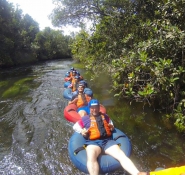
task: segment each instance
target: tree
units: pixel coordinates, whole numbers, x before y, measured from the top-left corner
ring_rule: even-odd
[[[34,44],[36,55],[38,59],[55,59],[62,58],[71,57],[71,54],[69,46],[70,42],[70,38],[69,36],[65,36],[58,30],[59,31],[54,30],[49,27],[46,27],[44,30],[37,33]]]
[[[53,25],[56,26],[71,25],[78,26],[80,27],[82,23],[85,24],[88,20],[92,21],[92,23],[96,24],[100,22],[98,21],[106,16],[118,16],[126,11],[127,11],[127,4],[131,4],[129,0],[85,0],[87,1],[81,0],[54,0],[53,2],[57,5],[50,16],[52,20]]]
[[[8,52],[12,50],[14,46],[14,42],[11,39],[11,30],[10,25],[11,27],[12,13],[13,7],[5,0],[0,0],[0,42],[1,40],[0,45],[0,64],[1,66],[6,65],[12,65],[13,63],[11,59],[11,54]]]
[[[165,109],[167,116],[172,118],[179,131],[185,131],[185,102],[184,98],[185,90],[185,84],[184,80],[185,76],[184,56],[185,36],[185,14],[184,1],[160,0],[153,1],[147,0],[121,1],[123,0],[83,1],[79,1],[60,1],[64,6],[60,10],[59,6],[53,14],[54,23],[59,25],[66,24],[79,24],[83,21],[82,18],[93,20],[95,25],[93,33],[88,36],[84,31],[77,35],[75,41],[72,46],[74,56],[84,62],[90,70],[96,72],[100,67],[109,71],[112,78],[112,89],[115,90],[115,96],[122,98],[127,98],[133,101],[141,101],[145,104],[152,105],[160,110]]]

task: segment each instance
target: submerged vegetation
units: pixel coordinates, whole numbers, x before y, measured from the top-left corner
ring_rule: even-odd
[[[28,92],[30,88],[29,89],[29,84],[30,80],[32,82],[34,79],[34,77],[28,77],[30,78],[25,78],[17,81],[11,86],[6,90],[3,92],[2,97],[5,98],[9,98],[17,96],[22,95]],[[7,83],[8,85],[8,82]]]

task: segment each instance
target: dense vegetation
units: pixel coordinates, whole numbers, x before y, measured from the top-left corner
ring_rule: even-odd
[[[51,16],[54,25],[59,26],[66,24],[71,24],[80,26],[89,19],[92,23],[91,33],[83,30],[77,35],[72,45],[72,49],[73,57],[85,63],[86,67],[92,71],[97,72],[97,70],[102,69],[109,71],[112,78],[112,88],[116,93],[119,98],[127,98],[133,101],[140,101],[166,113],[163,119],[173,121],[178,130],[184,132],[185,130],[185,57],[184,53],[185,49],[185,0],[97,0],[54,0],[58,5]]]
[[[71,52],[68,46],[71,41],[71,37],[63,35],[61,31],[57,30],[57,31],[47,27],[42,31],[39,30],[39,26],[37,22],[32,19],[32,17],[27,14],[25,15],[22,14],[22,10],[17,7],[16,8],[5,0],[0,0],[0,59],[0,67],[8,67],[27,63],[34,62],[41,60],[53,59],[71,57]]]

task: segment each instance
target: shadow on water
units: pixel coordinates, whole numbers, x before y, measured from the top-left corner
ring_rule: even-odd
[[[0,84],[0,163],[0,174],[7,175],[7,174],[20,175],[73,175],[82,175],[84,174],[74,167],[69,158],[67,148],[69,139],[73,133],[72,124],[68,122],[64,119],[63,112],[64,108],[67,104],[67,100],[63,99],[64,81],[64,76],[73,62],[70,60],[59,60],[55,61],[50,61],[27,67],[23,67],[7,70],[3,70],[0,74],[1,81]],[[185,146],[184,138],[179,135],[172,127],[166,128],[164,124],[160,119],[161,115],[149,108],[143,109],[141,104],[134,104],[130,105],[125,101],[118,101],[109,91],[109,79],[107,75],[101,75],[100,78],[94,81],[90,81],[88,76],[83,69],[79,69],[80,73],[89,81],[89,86],[93,89],[94,95],[107,109],[108,114],[113,119],[115,126],[125,132],[131,140],[133,150],[131,157],[140,170],[152,170],[158,167],[167,167],[177,165],[184,163],[184,150]],[[125,173],[122,170],[111,174],[117,175]]]

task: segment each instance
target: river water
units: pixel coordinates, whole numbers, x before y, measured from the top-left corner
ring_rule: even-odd
[[[68,122],[64,119],[63,112],[64,108],[67,104],[67,100],[63,99],[63,92],[64,76],[73,62],[72,60],[59,60],[55,61],[50,61],[31,66],[27,66],[9,69],[5,70],[1,70],[0,77],[0,158],[0,174],[5,175],[82,175],[84,174],[74,167],[69,158],[67,148],[69,139],[73,133],[72,124]],[[149,108],[143,109],[142,104],[134,104],[130,105],[125,101],[119,101],[106,91],[103,92],[102,83],[105,87],[108,82],[105,77],[99,78],[97,83],[90,82],[89,84],[93,91],[96,98],[100,99],[101,103],[107,108],[108,113],[112,118],[116,127],[120,129],[127,134],[131,141],[132,145],[132,153],[131,158],[140,170],[152,170],[158,167],[167,167],[185,164],[185,137],[177,133],[169,123],[165,123],[160,120],[160,113]],[[112,174],[114,175],[127,173],[120,170]],[[81,73],[85,74],[84,70],[78,69]]]

